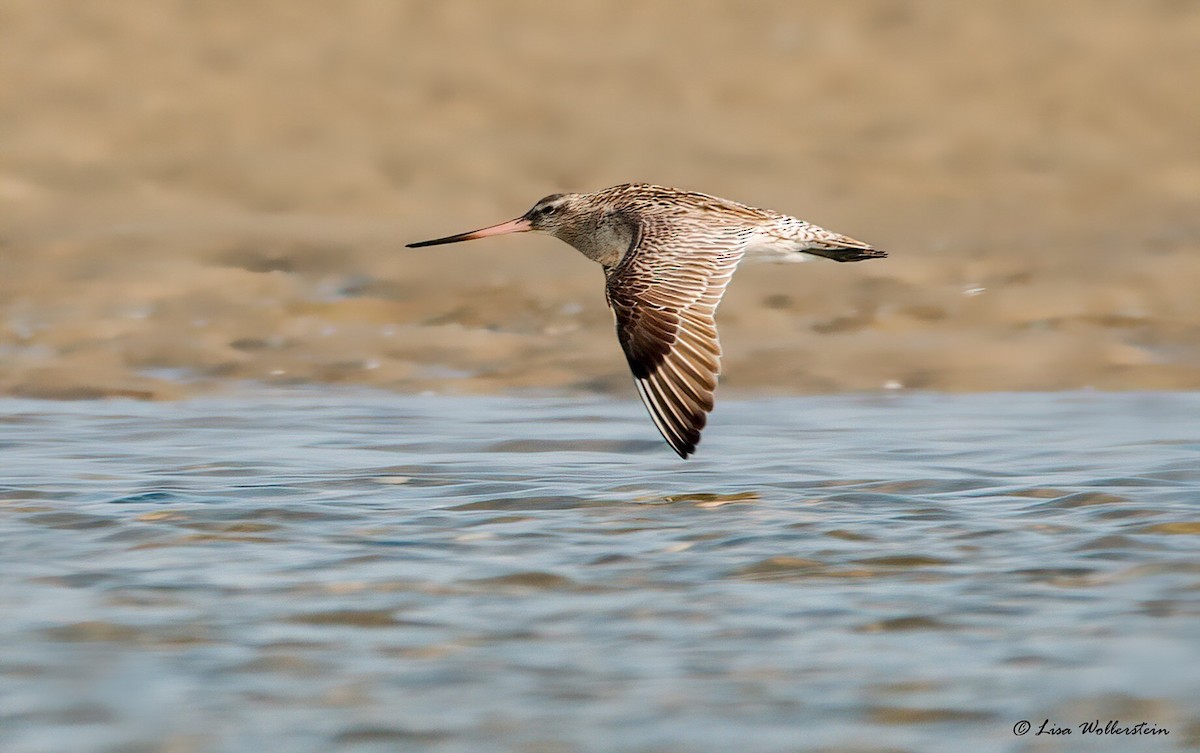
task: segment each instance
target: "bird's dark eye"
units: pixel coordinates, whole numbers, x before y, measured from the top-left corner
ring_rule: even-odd
[[[558,208],[554,205],[544,205],[540,210],[541,214],[546,215],[552,214]]]

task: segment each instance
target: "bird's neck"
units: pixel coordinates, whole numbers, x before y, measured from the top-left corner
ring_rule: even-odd
[[[561,229],[556,233],[557,237],[575,248],[587,257],[608,269],[615,267],[630,249],[637,235],[637,225],[622,213],[616,212],[607,212],[594,214],[586,220]]]

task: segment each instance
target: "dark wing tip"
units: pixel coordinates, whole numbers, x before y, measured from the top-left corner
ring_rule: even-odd
[[[669,436],[663,433],[664,438],[675,453],[682,459],[686,460],[695,453],[697,447],[700,441],[700,435],[698,430],[693,432],[688,432],[687,436],[677,438]]]
[[[661,380],[662,373],[658,372],[646,378],[635,379],[639,394],[660,434],[676,454],[685,459],[694,453],[701,438],[701,433],[707,422],[707,412],[703,407],[691,404],[671,386]]]
[[[694,413],[680,420],[672,416],[661,412],[653,406],[647,406],[655,417],[660,433],[675,453],[682,459],[687,459],[694,454],[701,439],[702,431],[707,421],[707,415]]]
[[[687,460],[695,452],[700,439],[678,446],[674,444],[671,444],[672,449],[678,454],[681,459]]]

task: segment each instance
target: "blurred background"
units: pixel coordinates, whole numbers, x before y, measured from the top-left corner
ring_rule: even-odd
[[[755,2],[458,3],[379,0],[77,3],[66,0],[1,0],[0,19],[0,393],[47,397],[179,397],[241,381],[369,384],[403,391],[492,392],[527,388],[628,392],[628,377],[604,304],[601,269],[554,239],[525,235],[417,251],[402,244],[510,219],[545,194],[644,180],[698,190],[793,214],[887,249],[891,258],[857,265],[744,266],[720,310],[727,390],[788,393],[897,388],[952,390],[1164,389],[1200,387],[1200,137],[1200,99],[1193,91],[1200,60],[1200,5],[1182,0]]]

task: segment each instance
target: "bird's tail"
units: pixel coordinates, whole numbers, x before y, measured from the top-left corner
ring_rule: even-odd
[[[811,239],[799,251],[831,259],[840,262],[852,262],[875,258],[882,258],[888,256],[887,252],[876,249],[869,245],[850,237],[830,231],[825,230]]]

